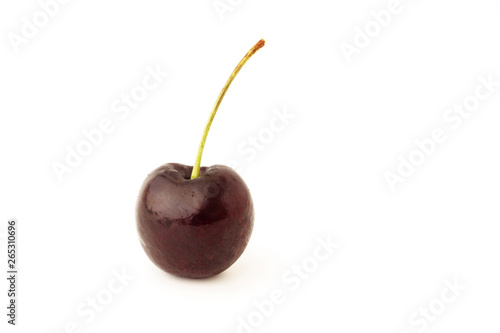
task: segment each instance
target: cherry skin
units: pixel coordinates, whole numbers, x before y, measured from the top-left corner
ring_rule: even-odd
[[[254,215],[252,199],[248,188],[240,176],[231,168],[221,165],[201,168],[199,177],[191,180],[192,167],[171,162],[162,166],[150,173],[143,184],[137,206],[137,226],[143,248],[150,259],[161,269],[176,276],[191,278],[206,278],[219,274],[231,266],[242,254],[248,243],[253,229]]]

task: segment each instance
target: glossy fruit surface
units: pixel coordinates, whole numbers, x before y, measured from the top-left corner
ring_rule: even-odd
[[[253,205],[249,190],[240,176],[231,168],[221,165],[200,168],[200,177],[190,179],[193,167],[175,163],[170,163],[161,166],[149,174],[142,186],[137,204],[137,226],[142,246],[148,256],[158,267],[167,272],[181,277],[194,278],[206,278],[219,274],[228,268],[240,257],[247,245],[253,229],[254,215]]]

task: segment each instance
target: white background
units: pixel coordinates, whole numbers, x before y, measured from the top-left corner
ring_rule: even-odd
[[[1,172],[0,215],[3,236],[8,218],[17,218],[20,225],[18,327],[6,325],[6,281],[1,282],[2,331],[61,333],[75,321],[80,332],[237,332],[241,321],[253,316],[254,326],[239,332],[498,332],[500,304],[499,235],[500,161],[498,157],[500,86],[455,130],[443,117],[446,110],[474,95],[480,76],[500,81],[499,60],[500,2],[492,0],[458,1],[401,0],[399,13],[348,60],[341,49],[342,42],[354,45],[358,30],[376,22],[369,12],[387,9],[390,1],[298,1],[232,0],[231,10],[219,15],[211,1],[68,1],[39,31],[16,49],[8,38],[22,34],[23,26],[42,10],[37,0],[19,0],[0,3],[0,111]],[[151,170],[166,162],[193,163],[202,131],[212,105],[229,74],[248,49],[262,37],[268,43],[245,66],[226,95],[208,137],[202,165],[225,164],[234,159],[253,196],[256,214],[254,234],[244,254],[230,269],[209,280],[183,280],[162,272],[147,259],[139,243],[135,227],[135,202],[142,181]],[[116,127],[60,182],[51,164],[65,161],[67,146],[74,147],[85,138],[81,131],[95,129],[103,118],[111,119]],[[407,159],[417,148],[415,141],[430,138],[435,127],[445,130],[447,137],[393,192],[383,174],[398,171],[399,155]],[[125,120],[112,111],[112,103],[141,83],[149,66],[170,74]],[[295,292],[283,278],[294,265],[310,262],[319,238],[332,238],[342,245],[308,275]],[[295,117],[251,158],[237,148],[266,129],[278,110],[286,110]],[[134,278],[90,319],[77,313],[91,297],[104,296],[114,273],[123,271]],[[283,290],[285,301],[260,322],[254,302],[268,300],[273,289]],[[447,305],[440,300],[448,279],[467,287]],[[418,325],[409,321],[430,305],[438,314]],[[2,262],[6,261],[5,242],[2,238]]]

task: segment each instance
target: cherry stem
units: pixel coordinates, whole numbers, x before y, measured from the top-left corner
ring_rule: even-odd
[[[194,179],[200,176],[200,172],[201,160],[205,144],[211,125],[219,107],[229,87],[240,70],[249,59],[261,48],[265,45],[265,41],[262,39],[254,45],[241,60],[233,71],[220,93],[213,108],[205,128],[194,165],[191,176],[191,179]]]

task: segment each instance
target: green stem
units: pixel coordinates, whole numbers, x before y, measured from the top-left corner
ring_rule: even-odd
[[[206,140],[212,123],[218,109],[229,87],[240,70],[249,59],[261,48],[265,45],[265,41],[262,39],[254,45],[247,53],[238,64],[227,81],[219,95],[213,108],[205,128],[194,165],[191,176],[191,179],[194,179],[200,176],[200,170],[201,160]]]

